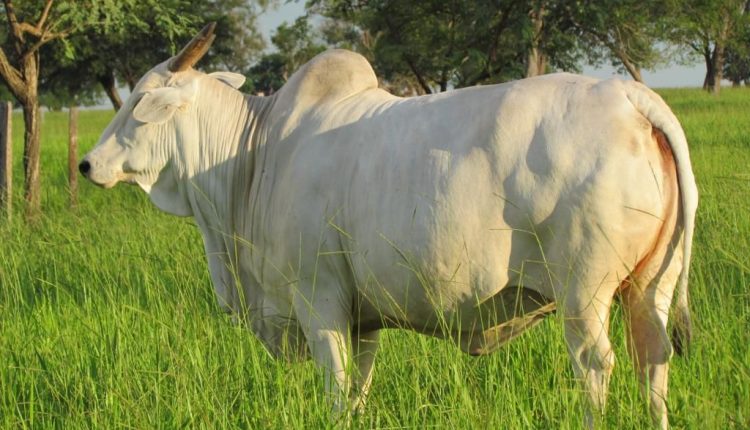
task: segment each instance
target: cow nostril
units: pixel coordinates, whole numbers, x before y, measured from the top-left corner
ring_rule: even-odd
[[[81,173],[81,174],[85,176],[90,170],[91,166],[89,162],[86,159],[79,164],[79,170]]]

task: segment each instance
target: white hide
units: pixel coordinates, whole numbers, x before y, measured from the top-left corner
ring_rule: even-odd
[[[88,159],[93,167],[88,177],[105,186],[122,176],[135,179],[161,208],[179,215],[193,215],[203,235],[212,278],[221,305],[248,318],[259,337],[276,353],[308,350],[319,364],[328,369],[327,385],[343,403],[352,384],[344,373],[351,349],[371,350],[378,328],[397,325],[455,340],[466,352],[483,353],[493,335],[482,323],[487,306],[508,287],[520,287],[554,301],[565,322],[566,339],[577,376],[584,381],[595,406],[602,407],[613,360],[605,326],[613,296],[630,276],[634,313],[657,325],[649,336],[662,344],[646,344],[635,331],[632,340],[662,367],[672,350],[665,343],[666,315],[645,298],[657,287],[668,305],[680,272],[686,285],[697,192],[681,127],[661,98],[641,85],[617,80],[601,81],[565,73],[502,84],[405,99],[378,89],[376,77],[364,57],[345,51],[328,51],[301,68],[275,96],[266,98],[244,96],[230,88],[242,85],[237,77],[188,71],[170,74],[163,63],[147,74],[133,92],[137,106],[125,105]],[[669,157],[661,154],[652,129],[661,129],[669,140],[676,163],[679,186]],[[373,360],[358,358],[361,394],[366,392]],[[666,424],[666,408],[651,405],[655,418]],[[514,336],[506,333],[496,339],[498,346]]]

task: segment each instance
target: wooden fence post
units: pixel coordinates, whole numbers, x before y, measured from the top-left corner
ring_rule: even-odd
[[[12,158],[12,102],[0,102],[0,210],[5,213],[8,222],[12,217],[12,169],[13,165]]]
[[[68,157],[68,172],[70,200],[71,207],[76,207],[78,202],[78,162],[77,158],[78,144],[78,108],[74,106],[69,108],[69,134]]]

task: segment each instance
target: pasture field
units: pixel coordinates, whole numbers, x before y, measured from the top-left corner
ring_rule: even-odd
[[[311,362],[289,364],[272,360],[249,331],[234,325],[218,308],[209,279],[200,236],[192,221],[161,214],[138,189],[123,184],[107,192],[81,180],[79,208],[69,210],[66,176],[67,113],[45,113],[43,128],[43,217],[35,226],[24,225],[20,211],[22,118],[15,116],[16,214],[11,224],[0,219],[0,429],[151,428],[330,428],[322,378]],[[684,124],[701,193],[690,290],[696,336],[689,357],[673,358],[668,402],[672,427],[690,429],[750,429],[750,108],[750,89],[725,89],[719,98],[694,90],[666,90],[661,92]],[[423,428],[578,429],[583,421],[583,401],[565,350],[560,322],[554,316],[491,356],[472,358],[445,342],[404,331],[385,331],[377,362],[367,411],[352,422],[354,428]],[[604,428],[637,429],[650,427],[646,403],[640,395],[625,345],[621,309],[615,306],[611,327],[617,358]],[[79,121],[81,154],[91,148],[113,113],[83,110]]]

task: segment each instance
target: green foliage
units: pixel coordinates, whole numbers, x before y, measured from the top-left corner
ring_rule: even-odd
[[[723,33],[722,43],[727,44],[740,37],[733,29],[748,28],[738,24],[749,2],[742,0],[707,1],[703,0],[639,0],[571,1],[543,0],[509,1],[437,1],[403,2],[388,0],[308,0],[308,10],[330,19],[323,29],[327,41],[353,48],[369,58],[387,86],[394,82],[406,82],[410,89],[395,92],[420,93],[443,91],[448,88],[506,81],[551,70],[578,71],[582,62],[597,65],[608,63],[629,73],[637,80],[641,80],[641,69],[651,69],[675,61],[685,48],[703,52],[703,44],[713,45],[728,18],[731,31]],[[730,59],[740,66],[736,55]],[[352,33],[360,34],[358,42]]]
[[[325,49],[325,46],[320,43],[317,39],[310,24],[307,16],[303,16],[296,19],[293,24],[282,23],[276,30],[275,34],[271,37],[271,41],[278,51],[284,57],[287,71],[291,72],[295,71],[302,65],[310,59]]]
[[[581,38],[580,43],[585,49],[586,57],[591,64],[600,64],[606,62],[634,74],[640,74],[640,68],[651,69],[668,59],[657,47],[666,41],[665,32],[671,24],[671,17],[675,14],[677,7],[674,1],[613,0],[597,1],[582,0],[572,3],[568,10],[569,16]]]
[[[205,2],[196,2],[185,0],[145,0],[123,2],[115,25],[89,27],[87,31],[78,32],[68,40],[64,50],[53,50],[47,54],[55,59],[45,71],[43,78],[43,87],[52,97],[74,104],[79,104],[93,93],[98,94],[98,86],[114,88],[116,79],[132,88],[145,72],[170,57],[207,22],[217,21],[216,40],[208,56],[200,63],[204,67],[217,67],[230,70],[244,70],[259,54],[265,46],[255,23],[259,11],[268,5],[270,1],[216,0]]]
[[[724,78],[728,79],[735,85],[739,85],[743,83],[748,84],[750,81],[750,41],[743,45],[736,45],[729,48],[727,52],[726,61],[724,67]]]
[[[329,19],[322,29],[329,43],[336,43],[355,49],[370,59],[386,86],[399,93],[430,93],[450,88],[502,82],[526,76],[531,59],[527,56],[533,49],[544,73],[546,69],[577,71],[585,46],[581,46],[581,34],[577,30],[570,2],[550,0],[505,1],[439,1],[401,2],[388,0],[368,1],[340,0],[309,0],[308,9]]]
[[[684,49],[689,56],[700,58],[705,62],[706,68],[705,89],[718,92],[720,83],[718,77],[724,70],[724,62],[727,55],[730,62],[734,62],[738,73],[743,66],[736,61],[742,59],[741,55],[746,48],[747,33],[750,17],[748,13],[750,3],[746,0],[681,0],[677,2],[680,7],[673,20],[674,26],[670,33],[669,39]],[[728,64],[731,72],[732,65]]]
[[[262,93],[266,95],[270,95],[279,89],[297,69],[316,55],[326,49],[325,45],[321,42],[310,24],[307,16],[300,16],[291,25],[285,22],[278,26],[271,40],[276,50],[261,57],[257,64],[250,68],[246,74],[248,79],[243,90],[253,93]]]
[[[502,81],[523,76],[523,67],[516,58],[525,48],[522,27],[528,21],[527,14],[529,10],[524,2],[510,1],[493,2],[485,1],[438,1],[404,2],[386,0],[370,1],[334,0],[313,0],[307,3],[313,10],[329,18],[348,22],[361,32],[365,54],[372,62],[379,76],[390,82],[408,76],[413,79],[416,92],[427,93],[446,90],[450,86],[464,86],[478,83]]]
[[[114,0],[60,0],[53,3],[47,21],[54,22],[56,31],[67,31],[71,33],[91,26],[110,27],[116,26],[119,21],[125,18],[122,8],[123,4],[136,2],[133,0],[124,0],[120,1]],[[13,1],[13,3],[19,22],[36,22],[41,15],[46,1],[42,0]],[[8,27],[4,26],[0,29],[3,39],[7,37]],[[0,7],[0,13],[4,20],[6,14],[5,7],[3,3]]]
[[[49,65],[43,69],[40,79],[45,101],[68,105],[87,104],[102,94],[100,85],[115,84],[115,73],[126,82],[134,82],[142,72],[163,60],[155,61],[157,57],[164,58],[174,49],[176,37],[188,33],[192,21],[176,12],[178,8],[189,3],[182,0],[156,1],[156,0],[122,2],[116,17],[105,15],[103,21],[110,25],[94,25],[73,33],[65,42],[63,49],[58,46],[47,46],[42,54],[46,58],[50,58]],[[144,54],[138,56],[138,50]]]
[[[259,59],[266,45],[257,23],[260,13],[278,2],[277,0],[213,0],[204,2],[189,2],[195,18],[196,28],[201,28],[206,22],[217,21],[216,40],[205,62],[201,62],[204,67],[216,67],[231,71],[240,72],[246,70],[248,66]]]
[[[256,94],[271,95],[283,86],[288,76],[288,72],[284,55],[277,52],[264,55],[257,64],[250,68],[246,74],[247,79],[241,90],[246,93]]]
[[[311,362],[289,365],[271,359],[248,330],[232,325],[216,304],[199,233],[192,221],[161,214],[136,187],[121,185],[107,192],[82,181],[78,210],[69,210],[66,181],[66,113],[45,114],[43,168],[45,217],[35,226],[24,225],[17,211],[14,223],[0,223],[0,428],[333,428],[323,396],[323,377]],[[726,90],[720,99],[693,89],[661,91],[684,125],[701,194],[690,287],[696,338],[689,357],[673,357],[668,401],[673,428],[743,429],[750,428],[750,331],[750,264],[750,218],[750,89]],[[559,320],[551,318],[491,356],[468,357],[446,342],[403,331],[386,330],[377,360],[369,404],[352,428],[530,428],[579,429],[583,420],[583,397],[570,369]],[[627,354],[620,308],[615,306],[611,326],[617,360],[604,428],[650,429],[646,402],[640,395]],[[80,152],[88,151],[111,118],[112,112],[82,111],[80,119]],[[17,127],[14,134],[15,150],[20,154],[22,133]],[[15,170],[20,174],[22,160],[16,159]]]
[[[724,78],[733,82],[733,84],[738,85],[744,81],[746,84],[750,79],[750,16],[748,9],[750,9],[750,2],[745,2],[744,8],[737,17],[738,22],[736,25],[735,36],[730,39],[728,43],[724,68]]]

